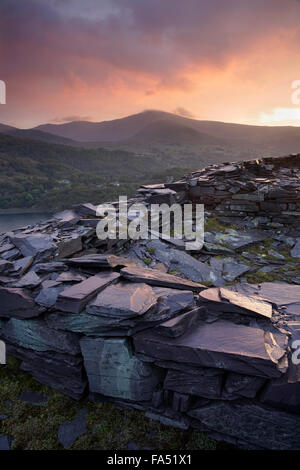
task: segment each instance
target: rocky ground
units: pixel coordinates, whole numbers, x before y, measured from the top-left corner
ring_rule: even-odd
[[[121,449],[127,446],[166,448],[219,448],[214,439],[245,448],[294,449],[299,445],[300,382],[299,367],[292,362],[292,343],[300,337],[300,292],[300,228],[299,156],[212,166],[172,183],[140,187],[139,196],[128,202],[168,203],[192,201],[205,204],[205,245],[197,251],[185,251],[185,240],[99,240],[96,235],[96,208],[90,204],[82,204],[56,215],[45,223],[0,235],[0,335],[7,345],[8,354],[21,361],[21,369],[49,388],[42,387],[12,366],[2,368],[0,409],[3,434],[0,442],[3,447],[26,448],[105,448],[109,444]],[[108,424],[110,420],[134,422],[143,410],[148,419],[139,417],[141,428],[119,433],[114,425]],[[49,422],[49,429],[39,430],[43,415]],[[99,431],[99,417],[108,427],[108,433]],[[30,440],[18,429],[21,424],[29,429]],[[154,432],[154,440],[144,438]],[[123,410],[118,416],[115,405]]]

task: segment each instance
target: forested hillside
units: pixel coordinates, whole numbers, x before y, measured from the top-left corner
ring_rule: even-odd
[[[179,177],[185,172],[190,171],[191,167],[183,168],[172,168],[172,159],[163,162],[160,155],[151,157],[138,155],[123,150],[87,149],[47,143],[34,140],[21,139],[1,134],[0,139],[0,209],[16,208],[29,208],[58,209],[70,206],[75,203],[87,201],[97,203],[116,199],[119,195],[132,196],[141,183],[158,182],[169,176]]]

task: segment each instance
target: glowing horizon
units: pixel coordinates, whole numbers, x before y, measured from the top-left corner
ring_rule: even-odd
[[[144,2],[137,0],[87,0],[83,3],[79,0],[49,0],[42,2],[35,0],[1,0],[0,5],[0,79],[5,81],[7,88],[7,104],[0,106],[0,122],[22,128],[29,128],[45,123],[60,123],[81,120],[99,122],[116,119],[151,109],[161,110],[200,120],[209,120],[252,125],[287,126],[300,126],[300,104],[293,104],[291,84],[300,77],[300,27],[300,0],[252,0],[210,0],[190,0],[185,4],[180,0],[151,0]]]

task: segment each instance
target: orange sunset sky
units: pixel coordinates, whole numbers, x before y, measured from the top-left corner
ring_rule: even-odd
[[[159,109],[199,119],[266,125],[300,125],[300,105],[292,103],[292,81],[300,79],[300,0],[68,0],[0,0],[0,79],[5,81],[7,88],[7,103],[0,106],[0,122],[24,128],[47,122],[59,123],[74,120],[102,121],[121,117],[148,109]]]

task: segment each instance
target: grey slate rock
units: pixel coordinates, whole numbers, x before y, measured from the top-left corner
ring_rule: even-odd
[[[39,316],[43,312],[42,308],[37,305],[30,296],[25,290],[20,288],[6,287],[0,287],[0,294],[1,316],[11,318],[9,317],[22,318],[31,318]]]
[[[175,356],[177,362],[191,365],[218,368],[261,377],[280,377],[281,373],[277,366],[279,361],[285,356],[286,350],[281,345],[286,335],[277,334],[273,336],[276,345],[271,346],[269,336],[260,328],[234,324],[228,321],[219,320],[208,324],[199,324],[184,335],[177,338],[171,338],[163,337],[149,330],[134,335],[135,351],[158,359],[173,361]]]
[[[272,304],[266,301],[259,296],[254,294],[254,292],[250,295],[246,295],[240,292],[238,292],[229,286],[225,288],[211,288],[204,291],[199,295],[199,303],[207,307],[208,310],[212,312],[237,313],[246,315],[263,316],[261,317],[272,318]]]
[[[28,256],[26,257],[20,258],[13,262],[13,269],[17,274],[22,275],[28,270],[31,265],[33,261],[33,257],[32,256]]]
[[[10,436],[7,435],[3,436],[4,435],[0,436],[0,451],[11,450],[11,440]]]
[[[36,258],[36,260],[42,260],[48,258],[53,254],[55,249],[55,245],[52,241],[52,239],[49,235],[43,234],[37,234],[25,235],[21,233],[10,237],[11,241],[21,252],[23,256],[32,256]]]
[[[276,380],[272,381],[269,381],[265,388],[264,388],[260,397],[260,401],[265,404],[277,408],[282,409],[291,413],[295,413],[300,414],[300,382],[290,383],[286,381],[280,380]]]
[[[170,266],[170,271],[176,270],[186,278],[196,282],[210,282],[214,285],[219,285],[222,280],[217,272],[214,271],[212,267],[196,259],[187,253],[170,247],[165,243],[160,240],[152,240],[147,243],[147,247],[154,250],[153,257],[160,262]]]
[[[75,418],[69,422],[66,422],[60,425],[58,433],[58,439],[65,449],[70,449],[77,438],[78,438],[86,432],[86,418],[88,409],[84,408],[84,409],[79,410]]]
[[[66,263],[71,266],[77,267],[102,268],[114,268],[118,266],[125,266],[130,262],[124,258],[113,255],[91,254],[86,255],[66,260]]]
[[[160,379],[159,369],[149,364],[144,363],[134,356],[127,339],[121,338],[81,338],[80,343],[84,359],[84,362],[89,381],[90,391],[117,398],[121,398],[133,401],[146,401],[151,400],[152,394]]]
[[[41,284],[41,279],[34,271],[30,271],[24,275],[17,281],[12,284],[12,286],[17,287],[21,287],[34,288]]]
[[[96,214],[97,206],[94,205],[90,203],[84,203],[76,205],[72,208],[78,215],[83,216],[96,216]]]
[[[23,391],[19,397],[19,401],[25,402],[34,406],[42,406],[46,404],[48,400],[48,398],[46,395],[26,390],[27,391]]]
[[[133,282],[143,282],[152,285],[177,289],[191,290],[192,291],[199,292],[206,288],[203,285],[177,277],[173,275],[167,274],[157,270],[153,269],[136,267],[131,266],[121,269],[121,275],[125,278]]]
[[[39,263],[35,265],[33,269],[38,273],[41,274],[56,272],[60,272],[67,271],[68,267],[65,263],[57,261],[50,261],[52,262],[44,263]]]
[[[114,316],[126,318],[134,317],[145,314],[149,309],[155,306],[157,302],[157,298],[152,288],[146,284],[140,283],[121,282],[121,283],[107,287],[101,292],[97,296],[94,300],[89,303],[86,310],[89,314],[98,315]]]
[[[30,349],[41,352],[46,351],[55,351],[61,353],[67,353],[71,355],[75,355],[80,353],[79,341],[77,336],[72,333],[59,331],[48,328],[44,320],[27,320],[26,322],[12,317],[4,326],[1,331],[3,338],[12,343],[20,346],[24,348]]]
[[[12,263],[9,261],[4,259],[0,259],[0,274],[4,274],[10,271],[13,267],[13,263]]]
[[[56,302],[59,295],[65,288],[64,286],[51,287],[47,286],[42,289],[36,297],[35,300],[36,303],[43,307],[49,308],[55,305]],[[51,281],[52,285],[55,281]]]
[[[78,313],[83,310],[86,304],[90,301],[92,297],[96,296],[99,292],[112,283],[117,281],[119,277],[119,273],[111,272],[107,273],[101,273],[91,277],[77,284],[62,291],[59,295],[56,304],[56,308],[59,310],[68,312],[73,313]]]
[[[82,356],[74,356],[64,353],[60,353],[53,351],[38,351],[24,348],[7,343],[7,348],[8,354],[21,360],[21,369],[28,373],[41,383],[59,391],[64,394],[78,401],[83,398],[87,385],[86,377],[83,368]]]
[[[243,375],[230,372],[227,376],[224,389],[226,393],[242,397],[251,398],[255,398],[258,392],[262,387],[265,382],[263,378],[252,376]]]
[[[226,260],[226,259],[222,261],[224,262],[223,269],[223,275],[224,279],[228,282],[232,282],[233,281],[250,270],[250,266],[243,263],[236,262],[235,260]]]
[[[189,311],[158,325],[155,329],[155,331],[163,336],[174,337],[178,337],[182,335],[187,331],[194,326],[199,322],[201,318],[201,314],[205,314],[206,310],[204,307],[200,307],[193,310]]]
[[[217,375],[195,375],[176,370],[169,369],[166,378],[164,382],[164,389],[171,390],[175,392],[197,396],[205,398],[214,399],[220,398],[222,388],[223,376],[221,373]]]
[[[296,243],[294,247],[292,249],[290,253],[291,256],[295,258],[300,258],[300,238]]]
[[[218,402],[213,404],[189,411],[188,415],[198,421],[209,430],[216,431],[224,436],[228,436],[243,440],[255,447],[273,450],[295,450],[300,449],[300,417],[283,412],[274,411],[265,407],[250,403],[239,403]]]

